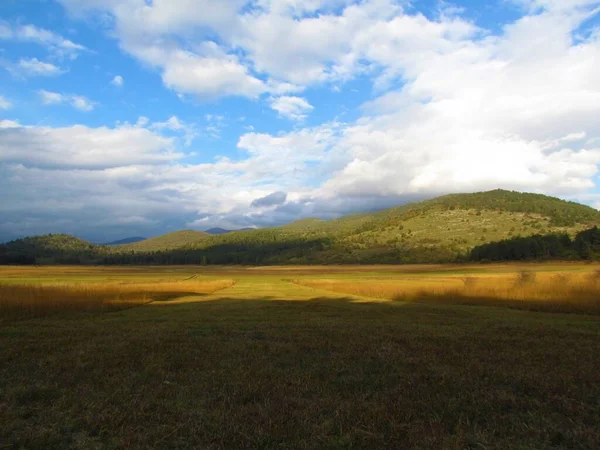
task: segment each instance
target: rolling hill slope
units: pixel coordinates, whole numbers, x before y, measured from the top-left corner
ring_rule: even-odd
[[[100,258],[103,254],[103,249],[102,247],[76,237],[64,234],[50,234],[40,236],[28,237],[16,240],[0,245],[0,263],[19,264],[37,264],[54,263],[63,264],[75,264],[84,261],[92,260]]]
[[[220,235],[172,250],[166,255],[154,255],[149,259],[156,263],[193,261],[220,264],[234,263],[253,264],[352,263],[400,263],[453,261],[468,254],[474,246],[519,236],[553,233],[567,233],[573,235],[600,222],[600,212],[590,207],[542,195],[497,190],[483,193],[449,195],[422,202],[409,204],[369,214],[354,214],[333,220],[305,219],[279,227]]]
[[[139,242],[117,246],[113,247],[113,251],[120,252],[126,252],[130,251],[139,252],[156,251],[172,249],[196,243],[205,239],[213,237],[212,235],[205,232],[193,230],[182,230],[143,240]]]
[[[479,193],[447,195],[430,200],[405,205],[373,213],[354,214],[332,220],[305,219],[278,227],[212,235],[202,231],[184,230],[130,244],[107,247],[97,246],[70,236],[60,235],[24,239],[0,247],[0,261],[10,261],[11,254],[27,260],[50,261],[53,255],[59,255],[57,261],[74,261],[79,252],[81,261],[112,264],[239,264],[417,263],[454,261],[467,257],[473,248],[488,243],[520,237],[552,233],[565,233],[571,236],[600,223],[600,212],[590,207],[542,195],[499,190]]]

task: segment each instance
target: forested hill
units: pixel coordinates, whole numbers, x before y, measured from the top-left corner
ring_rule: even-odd
[[[101,247],[81,239],[65,234],[50,234],[42,236],[28,237],[0,245],[0,263],[19,264],[43,264],[47,263],[64,264],[76,264],[93,260],[97,260],[104,256]]]
[[[507,212],[539,214],[550,219],[550,223],[555,226],[572,226],[577,224],[594,223],[598,221],[599,211],[591,207],[574,202],[565,201],[552,197],[540,194],[524,193],[502,190],[468,194],[457,194],[444,196],[424,203],[431,207],[438,204],[450,208],[505,211]]]
[[[147,239],[137,242],[115,247],[114,250],[118,252],[140,252],[166,250],[180,247],[200,241],[212,237],[209,233],[201,231],[191,230],[182,230]]]
[[[354,214],[333,220],[305,219],[279,227],[215,235],[191,230],[172,233],[133,244],[110,247],[95,246],[75,238],[58,235],[20,240],[0,247],[0,262],[23,261],[50,262],[55,255],[55,262],[75,261],[111,264],[287,264],[336,263],[397,263],[442,262],[468,259],[473,248],[489,243],[534,235],[561,234],[574,238],[577,233],[600,224],[600,212],[590,207],[542,195],[496,190],[488,192],[469,194],[454,194],[367,214]],[[65,245],[56,242],[62,239]]]

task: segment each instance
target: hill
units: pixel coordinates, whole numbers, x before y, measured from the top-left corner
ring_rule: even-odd
[[[470,257],[472,249],[485,244],[538,235],[556,234],[574,237],[580,232],[600,224],[600,212],[590,207],[543,195],[497,190],[482,193],[448,195],[421,202],[409,204],[373,213],[353,214],[333,220],[305,219],[278,227],[225,233],[214,235],[205,232],[189,230],[175,232],[134,243],[107,247],[97,246],[69,236],[29,238],[21,243],[18,252],[9,246],[0,246],[0,260],[8,261],[12,258],[52,262],[52,256],[59,255],[57,261],[74,260],[78,251],[81,255],[81,262],[97,262],[109,264],[314,264],[375,263],[421,263],[459,261]]]
[[[40,236],[28,237],[16,240],[0,245],[0,263],[7,264],[75,264],[100,259],[103,255],[101,247],[79,238],[64,234],[49,234]]]
[[[367,214],[354,214],[333,220],[305,219],[279,227],[219,235],[160,254],[147,255],[147,263],[177,263],[192,262],[214,264],[288,264],[327,263],[405,263],[453,261],[468,257],[470,250],[476,246],[505,239],[551,233],[565,233],[572,236],[585,229],[600,223],[600,212],[590,207],[543,195],[497,190],[471,194],[454,194]],[[117,257],[112,262],[124,262]]]
[[[147,239],[136,243],[121,245],[113,247],[113,250],[117,252],[149,252],[172,249],[196,243],[200,241],[211,237],[212,235],[203,231],[189,230],[182,230]]]
[[[136,243],[147,239],[143,237],[128,237],[130,238],[126,238],[119,240],[116,241],[100,244],[106,246],[110,246],[128,244]]]

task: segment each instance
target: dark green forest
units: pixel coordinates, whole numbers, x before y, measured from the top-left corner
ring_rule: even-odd
[[[525,237],[519,237],[486,244],[473,248],[468,258],[472,261],[512,261],[535,260],[551,260],[555,259],[568,260],[595,260],[600,259],[600,230],[597,226],[578,233],[573,240],[568,234],[558,234],[536,235]]]

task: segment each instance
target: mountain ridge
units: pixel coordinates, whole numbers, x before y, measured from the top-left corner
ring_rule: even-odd
[[[403,263],[455,261],[469,254],[474,247],[484,244],[513,238],[549,233],[565,233],[573,236],[591,226],[600,224],[600,212],[591,207],[545,195],[502,190],[465,194],[451,194],[420,202],[411,203],[371,213],[357,213],[329,220],[315,218],[303,219],[277,227],[225,233],[216,235],[194,230],[182,230],[135,243],[100,248],[81,240],[63,244],[74,253],[78,252],[99,263],[114,264],[228,264]],[[12,244],[12,248],[21,246],[22,254],[45,258],[52,257],[52,251],[37,238],[41,248],[38,255],[33,241],[23,241],[20,245]],[[4,245],[0,252],[11,253],[10,246]],[[58,253],[62,262],[65,255],[63,251]]]

